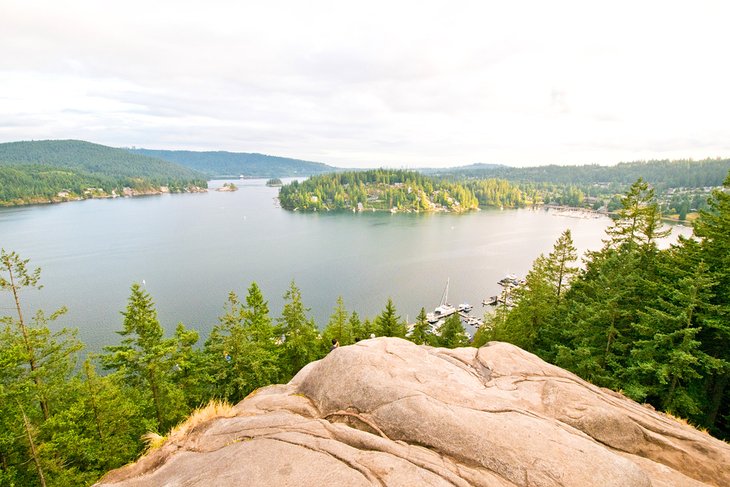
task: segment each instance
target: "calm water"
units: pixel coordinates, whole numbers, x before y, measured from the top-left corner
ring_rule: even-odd
[[[549,252],[561,232],[568,227],[580,252],[599,248],[608,219],[572,218],[540,210],[488,210],[462,215],[438,214],[305,214],[288,212],[274,206],[277,190],[257,181],[236,182],[241,189],[234,193],[185,194],[110,200],[92,200],[65,204],[0,210],[0,247],[15,251],[42,269],[42,291],[24,291],[26,314],[41,306],[47,313],[65,304],[70,310],[57,324],[78,327],[80,337],[92,351],[116,342],[131,283],[143,282],[155,301],[161,323],[171,331],[179,321],[199,330],[204,338],[220,316],[228,293],[233,290],[243,297],[251,281],[259,283],[275,317],[283,305],[282,295],[293,278],[302,291],[304,302],[319,325],[324,326],[339,295],[343,296],[348,310],[357,310],[361,316],[373,317],[383,309],[388,297],[392,297],[400,314],[413,320],[423,305],[429,311],[439,303],[446,281],[450,278],[449,300],[453,305],[466,301],[476,306],[472,314],[482,316],[481,300],[499,290],[496,281],[507,273],[525,274],[538,254]],[[0,296],[1,314],[11,313],[9,295]],[[676,227],[675,233],[691,233],[686,227]]]

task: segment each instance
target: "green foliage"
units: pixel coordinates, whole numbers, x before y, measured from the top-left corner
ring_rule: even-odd
[[[291,210],[310,211],[333,210],[362,210],[428,211],[445,210],[455,212],[469,211],[478,207],[481,202],[469,187],[461,184],[444,181],[437,182],[416,172],[411,171],[378,169],[368,171],[335,173],[316,176],[301,182],[295,181],[282,187],[279,196],[282,207]],[[492,194],[485,189],[481,194],[485,195]],[[501,188],[500,184],[495,184],[495,188]],[[508,197],[504,201],[511,201]]]
[[[527,285],[515,292],[517,305],[504,319],[495,318],[490,339],[506,339],[564,367],[599,385],[622,390],[631,397],[684,417],[722,437],[730,435],[730,295],[730,174],[723,190],[716,190],[695,225],[694,238],[686,239],[666,250],[657,250],[656,241],[667,234],[660,224],[660,214],[653,190],[639,178],[622,198],[616,221],[608,228],[604,248],[587,254],[584,270],[576,272],[575,267],[555,265],[562,259],[569,264],[574,258],[574,250],[565,233],[548,258],[539,256],[527,277]],[[567,292],[561,283],[561,268],[568,284]],[[480,331],[474,341],[481,343],[487,338]]]
[[[685,160],[664,160],[623,163],[612,166],[589,165],[575,166],[559,166],[555,165],[520,168],[496,165],[479,164],[451,169],[423,170],[427,174],[435,174],[441,178],[469,182],[474,180],[499,178],[519,187],[527,202],[534,204],[540,203],[589,208],[598,210],[604,207],[611,212],[621,207],[619,194],[626,192],[631,184],[642,177],[662,196],[658,202],[664,212],[677,214],[680,220],[684,220],[689,212],[707,208],[706,203],[709,187],[719,187],[730,169],[730,159],[706,159],[701,161]]]
[[[605,230],[609,238],[606,242],[608,248],[633,251],[635,247],[640,247],[646,255],[650,255],[656,247],[656,240],[668,236],[670,229],[662,230],[661,215],[655,197],[655,191],[645,182],[640,177],[629,189],[621,201],[622,207],[616,214],[616,218],[612,226]]]
[[[395,307],[391,298],[388,298],[384,311],[376,318],[375,323],[376,334],[379,336],[397,337],[404,338],[406,334],[406,325],[397,314]]]
[[[110,195],[114,191],[121,195],[123,188],[127,187],[137,191],[149,191],[166,185],[172,191],[183,191],[192,186],[207,187],[203,174],[165,161],[131,153],[127,151],[81,141],[55,141],[12,142],[0,144],[0,205],[26,204]]]
[[[283,185],[282,179],[276,178],[267,179],[266,186],[273,187],[279,187]]]
[[[348,318],[348,314],[344,306],[343,296],[339,296],[335,307],[327,325],[322,334],[322,338],[323,346],[328,348],[325,352],[329,350],[329,344],[331,344],[333,339],[338,341],[341,346],[353,344],[354,340],[352,325]]]
[[[540,255],[535,261],[525,280],[525,285],[511,291],[511,296],[517,306],[499,322],[494,325],[501,339],[515,344],[528,351],[550,357],[552,344],[561,332],[555,326],[555,312],[559,305],[563,296],[578,272],[578,268],[574,265],[577,255],[572,239],[570,230],[565,230],[554,245],[553,250],[547,257]]]
[[[435,340],[435,345],[443,347],[452,348],[463,347],[469,345],[469,337],[463,327],[460,316],[457,312],[448,317],[438,331],[438,335]]]
[[[431,331],[431,327],[427,320],[427,315],[424,307],[422,307],[417,317],[416,322],[407,338],[411,341],[419,345],[426,344],[430,345],[435,343],[434,337]]]
[[[472,339],[471,346],[478,348],[484,346],[490,341],[494,339],[495,321],[495,315],[487,313],[484,317],[482,326],[477,330]]]
[[[479,178],[501,178],[514,182],[553,183],[565,186],[581,186],[617,184],[626,187],[641,177],[655,187],[662,189],[668,188],[720,186],[730,170],[730,159],[723,159],[688,160],[659,160],[628,162],[609,166],[593,164],[588,165],[568,166],[551,165],[530,167],[513,167],[498,165],[488,165],[480,164],[444,170],[435,170],[441,176]]]
[[[12,296],[14,306],[0,317],[0,485],[90,485],[104,472],[133,460],[143,449],[140,436],[151,429],[166,430],[196,406],[214,397],[237,401],[259,386],[289,380],[302,366],[325,355],[331,337],[337,337],[342,345],[373,335],[405,336],[405,327],[391,299],[376,320],[363,319],[354,311],[348,313],[340,296],[321,339],[293,281],[284,296],[286,301],[277,325],[273,324],[265,298],[253,282],[243,303],[231,292],[224,311],[202,350],[196,350],[197,333],[178,324],[173,336],[166,339],[150,295],[135,283],[125,310],[121,344],[107,347],[100,361],[112,373],[98,376],[93,356],[77,367],[80,345],[73,330],[50,331],[49,324],[64,311],[23,313],[22,290],[40,289],[40,271],[11,251],[0,253],[0,289]],[[696,223],[694,237],[661,251],[655,245],[663,231],[650,187],[638,180],[623,198],[617,220],[608,230],[604,248],[587,254],[583,271],[575,267],[576,252],[569,232],[563,232],[549,255],[537,257],[523,287],[513,291],[516,308],[498,307],[477,332],[471,345],[480,346],[491,340],[510,340],[601,385],[623,390],[628,396],[689,419],[722,438],[730,437],[730,177],[722,190],[716,190]],[[467,337],[457,314],[450,317],[434,336],[422,308],[408,338],[415,342],[451,347],[467,345]]]
[[[105,347],[106,353],[101,357],[103,365],[107,369],[119,372],[128,383],[146,392],[146,398],[157,421],[158,431],[165,431],[181,420],[190,411],[178,382],[178,373],[187,366],[186,359],[191,359],[191,346],[198,341],[197,332],[186,330],[183,325],[178,325],[174,338],[165,338],[150,295],[136,283],[132,286],[126,310],[122,313],[124,317],[123,328],[119,333],[123,338],[120,345]]]
[[[178,151],[138,149],[131,149],[130,152],[175,163],[214,177],[237,177],[241,175],[254,178],[273,178],[303,176],[309,176],[334,171],[334,167],[320,163],[253,153],[240,153],[220,151],[210,152]]]
[[[0,288],[14,295],[15,314],[0,317],[0,425],[0,485],[82,485],[91,483],[109,469],[121,466],[136,457],[141,450],[140,436],[151,424],[142,416],[135,390],[125,387],[115,376],[97,377],[88,360],[80,372],[76,368],[77,355],[82,346],[76,338],[75,330],[50,331],[48,324],[66,309],[47,316],[40,309],[26,322],[19,297],[22,288],[39,288],[40,269],[30,270],[29,261],[2,250],[0,254]]]
[[[276,343],[277,333],[269,314],[268,303],[264,298],[258,286],[254,281],[249,288],[245,304],[239,301],[235,293],[230,292],[225,314],[219,318],[219,324],[214,327],[205,345],[205,352],[207,367],[207,376],[211,379],[213,396],[232,402],[238,402],[255,389],[276,382],[281,374],[279,359],[280,350]]]
[[[283,340],[280,349],[283,378],[287,381],[308,363],[321,357],[322,353],[322,347],[317,328],[313,320],[305,315],[309,310],[305,308],[302,301],[301,292],[293,280],[284,296],[285,302],[279,322],[279,332]]]

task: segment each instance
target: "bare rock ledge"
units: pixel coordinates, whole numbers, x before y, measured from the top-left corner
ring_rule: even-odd
[[[730,445],[617,394],[597,387],[514,346],[494,341],[481,349],[465,348],[452,350],[419,346],[396,338],[377,338],[334,350],[325,359],[309,364],[288,384],[263,388],[236,405],[234,417],[218,417],[198,425],[183,435],[173,436],[160,448],[128,466],[107,473],[98,486],[314,486],[622,486],[730,486]]]

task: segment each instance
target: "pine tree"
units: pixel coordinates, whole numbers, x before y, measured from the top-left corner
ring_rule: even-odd
[[[620,377],[626,367],[632,345],[637,338],[634,324],[638,321],[640,312],[656,299],[660,285],[656,267],[657,239],[667,235],[661,228],[660,215],[653,192],[643,180],[638,179],[621,200],[622,206],[613,225],[606,230],[607,237],[601,250],[588,253],[585,270],[574,283],[565,298],[566,302],[548,340],[554,342],[558,364],[599,385],[617,388],[621,385]]]
[[[436,340],[438,346],[449,348],[454,348],[467,346],[469,343],[469,337],[462,325],[460,316],[456,312],[448,317],[438,331],[438,336]]]
[[[292,377],[303,367],[312,361],[319,359],[322,355],[319,334],[314,321],[305,314],[309,311],[303,304],[300,290],[293,280],[284,296],[285,302],[279,322],[279,328],[283,341],[281,347],[280,366],[284,374],[284,380],[288,381]]]
[[[86,359],[78,376],[66,381],[67,395],[63,410],[56,413],[44,424],[43,429],[47,437],[42,450],[49,456],[63,460],[63,464],[52,471],[53,483],[59,485],[79,485],[92,483],[108,470],[119,467],[137,458],[144,447],[141,438],[144,433],[155,428],[155,420],[145,417],[139,392],[123,383],[123,378],[117,373],[99,377],[90,359]]]
[[[709,361],[701,350],[697,335],[707,325],[712,308],[709,304],[712,281],[706,265],[702,263],[689,272],[679,269],[680,262],[667,253],[663,257],[666,261],[663,266],[665,274],[664,285],[656,301],[640,312],[638,321],[635,325],[639,339],[635,342],[631,351],[631,366],[625,370],[624,388],[627,394],[636,400],[647,401],[664,410],[683,417],[696,417],[700,412],[702,398],[698,398],[689,388],[690,382],[700,378],[708,372]]]
[[[432,344],[433,338],[431,331],[431,327],[427,320],[425,308],[422,307],[417,317],[417,319],[409,336],[408,335],[409,340],[417,344]]]
[[[386,306],[383,312],[375,319],[375,326],[378,331],[379,336],[399,337],[404,338],[406,330],[405,324],[401,320],[400,316],[398,316],[394,305],[391,298],[388,298]]]
[[[60,379],[62,384],[63,378],[73,367],[74,354],[81,348],[74,331],[64,329],[60,333],[52,334],[47,325],[66,312],[66,308],[61,308],[47,317],[41,309],[34,315],[32,324],[28,324],[24,316],[20,300],[20,293],[23,288],[39,289],[40,268],[30,271],[28,267],[29,259],[24,260],[15,252],[7,253],[4,249],[0,249],[0,290],[10,292],[13,297],[17,319],[7,316],[2,318],[2,322],[17,332],[9,331],[9,336],[17,340],[17,358],[27,366],[27,376],[35,383],[34,391],[45,421],[50,417],[49,388],[54,386],[53,382]]]
[[[713,319],[707,321],[704,328],[698,333],[697,338],[702,344],[702,351],[707,354],[711,370],[706,376],[703,389],[706,399],[702,423],[710,428],[713,433],[726,438],[730,437],[730,173],[728,173],[722,189],[714,190],[708,202],[709,210],[701,212],[694,226],[694,234],[700,241],[685,240],[682,244],[689,259],[705,262],[713,282],[710,292],[712,296],[710,301],[714,308]]]
[[[500,339],[514,344],[530,352],[535,352],[538,345],[538,336],[547,324],[555,310],[556,302],[556,291],[552,286],[547,274],[548,260],[542,255],[536,259],[526,277],[524,286],[519,287],[511,293],[516,305],[506,316],[504,323],[499,329]]]
[[[156,419],[157,428],[162,431],[170,427],[186,415],[188,410],[181,392],[176,383],[174,375],[179,369],[180,350],[189,345],[189,341],[197,342],[197,333],[187,334],[183,326],[176,334],[180,342],[174,338],[165,338],[163,330],[157,318],[157,313],[150,295],[136,283],[132,287],[126,310],[122,314],[124,318],[122,330],[118,332],[123,338],[120,345],[105,347],[106,353],[101,357],[103,365],[107,369],[118,371],[132,384],[144,391],[151,402],[151,407]]]
[[[553,250],[547,257],[545,269],[546,277],[547,281],[552,285],[555,290],[556,301],[559,302],[561,297],[565,292],[578,271],[578,267],[574,264],[577,259],[577,251],[573,243],[570,229],[566,229],[561,235],[554,245]]]
[[[48,316],[41,310],[37,310],[30,320],[26,318],[19,295],[25,289],[39,289],[40,269],[31,270],[28,265],[30,260],[24,260],[14,252],[5,252],[4,248],[0,252],[0,290],[9,292],[13,297],[15,315],[0,316],[0,416],[0,479],[10,484],[56,483],[56,472],[62,471],[62,459],[49,454],[46,446],[49,430],[46,426],[53,415],[64,410],[67,397],[67,381],[71,379],[81,345],[77,339],[75,330],[62,329],[52,333],[48,324],[66,311],[64,307]]]
[[[353,331],[349,321],[347,312],[344,306],[344,302],[342,296],[337,297],[337,303],[330,318],[328,323],[323,332],[323,346],[328,347],[328,344],[334,339],[342,346],[354,343]]]
[[[515,308],[508,312],[503,324],[499,328],[500,338],[547,359],[554,353],[553,346],[560,331],[555,329],[556,318],[562,297],[570,286],[578,271],[578,267],[573,265],[578,256],[573,244],[570,230],[565,230],[554,245],[552,251],[547,257],[540,255],[534,262],[525,279],[525,285],[517,288],[510,293],[516,304]]]
[[[640,177],[630,188],[621,200],[622,207],[617,213],[617,217],[612,226],[605,230],[609,238],[605,242],[608,247],[616,249],[627,247],[631,249],[638,247],[652,246],[659,239],[669,235],[669,230],[662,230],[660,214],[655,196],[655,191]]]
[[[244,305],[232,291],[229,295],[225,314],[219,318],[219,324],[214,327],[205,345],[205,353],[208,365],[208,375],[214,383],[214,396],[220,397],[232,402],[238,402],[255,389],[276,382],[281,374],[279,363],[279,348],[276,344],[277,332],[269,314],[268,304],[265,300],[258,286],[255,282],[250,285]]]
[[[352,311],[348,320],[348,325],[351,331],[353,337],[353,341],[356,342],[360,340],[368,338],[370,333],[366,328],[360,318],[356,311]]]

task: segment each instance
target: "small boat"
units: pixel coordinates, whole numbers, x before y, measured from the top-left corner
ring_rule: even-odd
[[[503,293],[502,295],[496,296],[492,296],[482,302],[482,306],[496,306],[501,304],[511,308],[515,306],[513,298],[507,293]]]
[[[499,301],[499,297],[495,295],[488,298],[482,301],[482,306],[495,306],[497,305]]]
[[[441,302],[439,306],[435,308],[434,312],[426,314],[427,321],[432,324],[436,323],[443,318],[445,318],[457,312],[458,310],[448,303],[448,298],[449,280],[447,279],[446,287],[442,296]]]
[[[482,325],[483,321],[475,317],[469,317],[465,320],[466,324],[471,326],[475,328],[479,328]]]
[[[497,283],[501,286],[507,288],[513,287],[517,287],[525,284],[527,282],[523,279],[518,279],[515,274],[507,274],[504,278],[500,279]]]
[[[447,303],[445,303],[435,308],[434,313],[427,313],[427,321],[432,324],[437,322],[443,318],[447,317],[457,312],[456,308]]]
[[[444,318],[439,320],[433,323],[431,323],[431,332],[433,333],[437,333],[440,329],[441,327],[445,322]]]
[[[458,305],[458,311],[460,312],[469,313],[473,308],[473,306],[467,303],[463,303]]]

